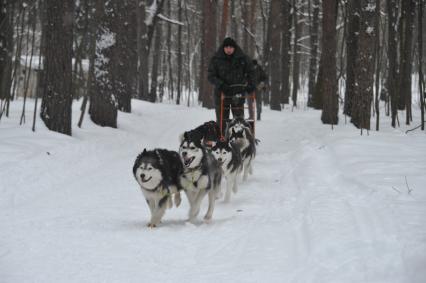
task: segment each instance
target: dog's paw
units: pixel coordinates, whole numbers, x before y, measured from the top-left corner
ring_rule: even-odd
[[[207,214],[204,218],[204,222],[207,223],[211,223],[212,219],[212,216],[208,215]]]
[[[156,228],[157,226],[155,224],[149,223],[148,222],[147,227],[153,229],[151,228]]]

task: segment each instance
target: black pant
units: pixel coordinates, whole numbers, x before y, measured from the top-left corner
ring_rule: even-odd
[[[257,116],[257,120],[261,120],[262,104],[263,94],[263,90],[259,90],[257,91],[256,92],[256,108]]]
[[[226,129],[226,125],[229,120],[230,114],[230,109],[232,112],[233,118],[239,117],[244,118],[244,108],[245,98],[243,97],[237,98],[239,97],[225,97],[223,103],[223,117],[221,132],[224,136],[224,130]],[[217,95],[215,100],[216,116],[219,127],[221,127],[221,96]]]

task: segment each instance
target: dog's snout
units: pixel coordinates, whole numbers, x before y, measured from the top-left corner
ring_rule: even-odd
[[[183,157],[187,156],[187,152],[183,151],[185,152],[182,152],[182,156],[185,156]]]
[[[140,176],[142,180],[143,179],[145,178],[145,174],[141,174]]]
[[[218,161],[221,162],[222,162],[222,158],[218,158]]]

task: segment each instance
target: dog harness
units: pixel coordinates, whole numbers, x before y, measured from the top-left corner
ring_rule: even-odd
[[[188,178],[186,173],[183,174],[183,176],[186,180],[191,181],[192,184],[195,189],[197,187],[197,183],[200,178],[201,178],[202,174],[195,180],[194,175],[194,173],[195,171],[200,169],[201,167],[202,166],[198,166],[196,167],[188,170],[191,176],[191,178]],[[184,188],[184,190],[188,190],[186,189]]]

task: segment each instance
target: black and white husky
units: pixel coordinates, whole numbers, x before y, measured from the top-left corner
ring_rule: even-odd
[[[181,137],[181,142],[179,152],[184,167],[184,171],[180,179],[180,183],[185,191],[190,204],[189,221],[193,222],[199,213],[201,203],[204,197],[208,194],[208,209],[204,219],[208,221],[212,218],[215,202],[217,195],[220,191],[221,178],[222,176],[220,164],[216,160],[211,153],[207,151],[203,145],[201,140],[190,132],[185,132]]]
[[[217,141],[213,146],[211,150],[212,154],[221,165],[223,175],[226,179],[227,186],[226,184],[225,202],[229,202],[231,197],[231,190],[236,194],[238,190],[237,183],[237,176],[241,173],[242,165],[242,161],[240,151],[234,144],[227,141]]]
[[[226,131],[226,138],[231,142],[236,144],[240,150],[243,163],[243,181],[246,181],[249,173],[251,174],[253,173],[252,162],[254,160],[256,153],[256,141],[252,133],[250,125],[243,119],[237,118],[230,122]]]
[[[227,126],[225,135],[229,140],[229,136],[231,135],[233,129],[235,132],[239,132],[243,130],[244,129],[249,129],[251,134],[251,131],[252,133],[251,126],[244,118],[238,117],[233,119],[227,124]]]
[[[174,194],[175,203],[178,207],[181,201],[180,196],[180,191],[182,187],[180,185],[180,177],[183,172],[183,166],[179,154],[176,152],[163,149],[156,149],[147,151],[145,148],[142,153],[137,158],[133,167],[133,173],[140,187],[149,207],[151,214],[151,219],[147,227],[156,227],[160,222],[167,208],[171,208],[173,204],[172,197]]]

